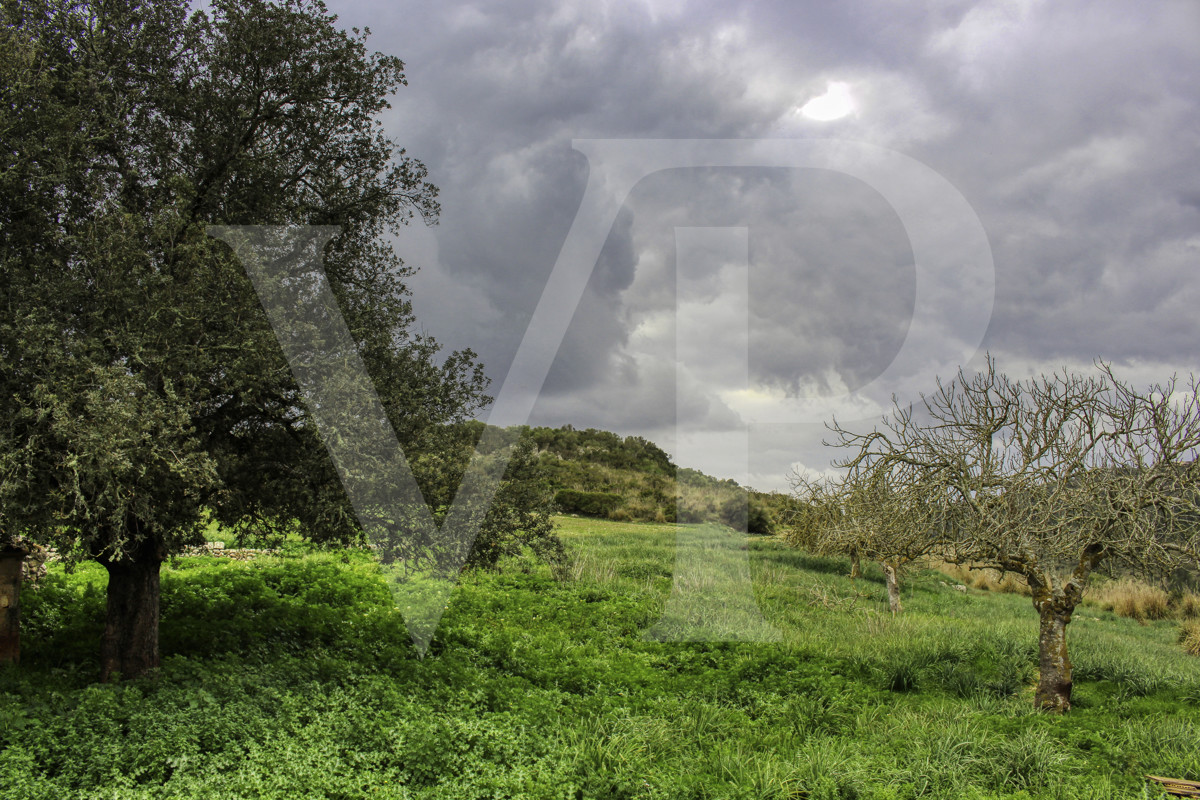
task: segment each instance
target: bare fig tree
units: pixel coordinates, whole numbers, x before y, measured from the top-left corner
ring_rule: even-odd
[[[792,541],[814,552],[848,554],[852,560],[851,578],[858,575],[858,559],[865,558],[879,562],[884,574],[890,611],[895,615],[902,611],[899,577],[905,566],[926,556],[945,543],[944,520],[937,507],[912,487],[893,483],[894,476],[886,470],[868,470],[863,463],[851,468],[841,480],[814,481],[802,475],[793,475],[793,490],[807,503],[811,520],[806,542]]]
[[[1101,363],[1095,377],[1063,372],[1017,382],[997,372],[990,356],[984,370],[974,375],[960,373],[915,407],[897,405],[879,428],[858,434],[833,423],[834,445],[849,449],[851,455],[835,463],[844,469],[848,490],[859,488],[857,509],[871,525],[879,525],[890,500],[871,499],[870,486],[887,486],[927,510],[915,517],[928,523],[910,534],[947,561],[1021,574],[1027,581],[1040,619],[1038,707],[1060,712],[1070,709],[1072,680],[1065,630],[1092,574],[1104,563],[1152,577],[1181,566],[1200,566],[1200,519],[1196,504],[1200,467],[1195,457],[1200,446],[1200,387],[1193,376],[1185,389],[1173,378],[1142,393],[1116,378],[1111,368]],[[890,535],[883,529],[867,538],[901,554],[913,546],[900,536],[894,549],[886,546]]]

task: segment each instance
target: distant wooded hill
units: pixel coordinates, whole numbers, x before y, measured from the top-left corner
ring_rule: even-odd
[[[718,522],[760,534],[773,533],[795,502],[790,496],[778,493],[763,493],[738,485],[735,481],[717,479],[693,469],[677,467],[660,447],[639,436],[622,437],[612,432],[593,429],[578,430],[569,425],[558,428],[536,427],[527,430],[537,450],[539,464],[555,496],[556,505],[564,513],[628,521],[681,522]]]

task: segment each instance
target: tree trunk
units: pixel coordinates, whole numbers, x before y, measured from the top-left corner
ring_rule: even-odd
[[[106,625],[101,647],[101,682],[109,682],[117,672],[121,678],[136,678],[159,666],[158,632],[159,620],[161,550],[154,541],[143,540],[120,560],[100,560],[109,573]]]
[[[880,562],[885,575],[890,612],[894,615],[902,612],[902,608],[898,578],[898,571],[896,566],[885,562]]]
[[[861,577],[861,572],[860,557],[857,549],[853,549],[850,551],[851,569],[849,576],[851,580]]]
[[[1034,600],[1040,616],[1039,659],[1039,679],[1034,702],[1040,708],[1059,713],[1068,711],[1071,705],[1072,679],[1072,668],[1068,655],[1066,636],[1066,625],[1070,623],[1072,610],[1050,600],[1039,603]]]
[[[13,547],[2,547],[0,551],[0,663],[18,663],[20,651],[19,626],[19,603],[22,562],[26,554],[24,550]]]

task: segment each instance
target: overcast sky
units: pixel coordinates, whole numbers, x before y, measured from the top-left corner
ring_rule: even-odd
[[[893,2],[570,2],[418,3],[405,0],[327,0],[344,25],[370,26],[370,46],[403,58],[409,79],[384,120],[389,133],[426,164],[441,193],[442,215],[437,228],[416,227],[395,244],[402,259],[421,270],[411,283],[420,326],[449,348],[477,351],[498,395],[524,339],[529,377],[559,342],[552,328],[528,329],[588,188],[622,194],[599,256],[581,268],[591,276],[531,411],[530,424],[595,427],[652,438],[687,465],[763,489],[785,489],[791,469],[823,471],[836,453],[822,446],[820,425],[799,423],[828,411],[868,429],[896,396],[915,401],[944,363],[977,365],[985,348],[1012,377],[1107,359],[1138,384],[1200,369],[1200,4],[1193,2]],[[582,139],[773,140],[827,140],[865,145],[912,172],[889,171],[893,193],[869,175],[839,168],[783,167],[769,158],[728,166],[651,169],[627,191],[571,142]],[[574,297],[561,291],[544,301],[543,318],[570,313]],[[933,241],[918,264],[917,226]],[[679,142],[679,163],[689,163],[696,143]],[[919,187],[898,205],[895,185]],[[974,224],[987,253],[968,245]],[[961,277],[944,266],[962,262]]]

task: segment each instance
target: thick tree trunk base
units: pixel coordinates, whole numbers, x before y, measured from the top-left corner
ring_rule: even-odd
[[[1039,607],[1040,623],[1039,648],[1039,681],[1035,696],[1035,703],[1038,708],[1056,713],[1064,713],[1070,709],[1072,689],[1072,667],[1068,655],[1066,639],[1066,625],[1071,621],[1071,612],[1054,607],[1052,603],[1047,602]]]
[[[897,567],[886,563],[881,564],[885,575],[890,612],[894,615],[900,614],[903,610],[901,602],[900,589],[898,579],[898,571]]]
[[[118,561],[100,561],[109,573],[106,625],[101,648],[101,682],[108,682],[116,678],[134,678],[142,676],[159,666],[158,636],[160,592],[160,571],[162,560],[159,550],[153,543],[140,543],[130,556]]]
[[[0,663],[19,663],[20,647],[19,622],[19,604],[22,562],[26,553],[19,549],[5,547],[0,550]]]

